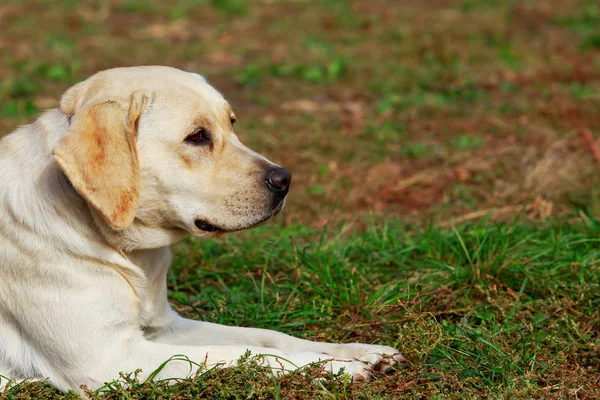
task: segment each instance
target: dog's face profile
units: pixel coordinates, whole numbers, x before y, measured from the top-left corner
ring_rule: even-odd
[[[252,227],[276,215],[282,208],[291,183],[291,173],[243,145],[234,132],[235,115],[226,100],[199,75],[165,67],[146,67],[131,74],[127,68],[110,70],[97,74],[67,91],[61,101],[61,108],[70,118],[69,132],[52,153],[75,188],[116,231],[126,229],[133,223],[164,230],[180,230],[197,235],[205,236]]]
[[[194,81],[175,90],[155,92],[153,105],[139,124],[138,151],[140,162],[141,188],[139,218],[154,214],[150,219],[163,218],[162,223],[173,225],[192,232],[213,232],[238,230],[253,226],[270,218],[281,210],[289,188],[290,174],[242,144],[234,132],[235,116],[228,103],[215,90],[198,76]]]

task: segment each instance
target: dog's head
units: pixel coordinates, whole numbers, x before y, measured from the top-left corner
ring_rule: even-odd
[[[136,224],[155,231],[177,230],[201,236],[210,236],[220,232],[235,231],[255,226],[277,214],[282,208],[291,183],[291,173],[243,145],[234,132],[235,115],[226,100],[199,75],[165,67],[136,67],[113,69],[99,73],[69,89],[61,99],[61,109],[70,119],[69,130],[53,152],[55,160],[76,189],[114,231],[123,231]]]

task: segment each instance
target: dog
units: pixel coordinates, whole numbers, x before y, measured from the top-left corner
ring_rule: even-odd
[[[80,391],[81,384],[93,389],[118,377],[119,373],[141,369],[144,379],[170,358],[155,379],[190,377],[200,368],[233,366],[248,351],[273,371],[285,372],[320,360],[333,373],[343,369],[355,382],[368,380],[374,368],[386,368],[404,360],[395,348],[377,345],[320,343],[296,338],[271,330],[226,326],[182,318],[168,304],[166,276],[172,258],[169,245],[191,235],[206,238],[250,228],[266,221],[281,211],[292,180],[290,172],[243,145],[234,132],[235,115],[227,101],[200,75],[168,67],[148,66],[109,69],[98,73],[66,90],[57,109],[46,111],[33,123],[20,128],[0,140],[0,375],[14,380],[47,379],[59,389]]]

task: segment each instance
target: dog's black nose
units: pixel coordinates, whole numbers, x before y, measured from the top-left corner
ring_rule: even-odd
[[[288,193],[291,181],[291,172],[284,168],[279,167],[269,170],[266,179],[267,185],[272,192],[276,194],[282,196]]]

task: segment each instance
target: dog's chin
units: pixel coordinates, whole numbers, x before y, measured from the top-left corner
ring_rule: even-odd
[[[240,231],[252,228],[260,225],[264,223],[269,220],[273,216],[267,216],[254,222],[247,224],[231,226],[224,227],[210,223],[205,220],[197,219],[194,223],[196,229],[194,233],[205,237],[208,236],[217,236],[222,234]]]
[[[258,216],[254,215],[247,218],[248,222],[243,222],[239,224],[220,224],[207,219],[201,219],[199,218],[194,221],[194,234],[204,236],[217,236],[221,234],[240,231],[256,227],[264,223],[281,212],[283,208],[285,201],[282,201],[278,206],[273,209],[270,213],[263,216]]]

